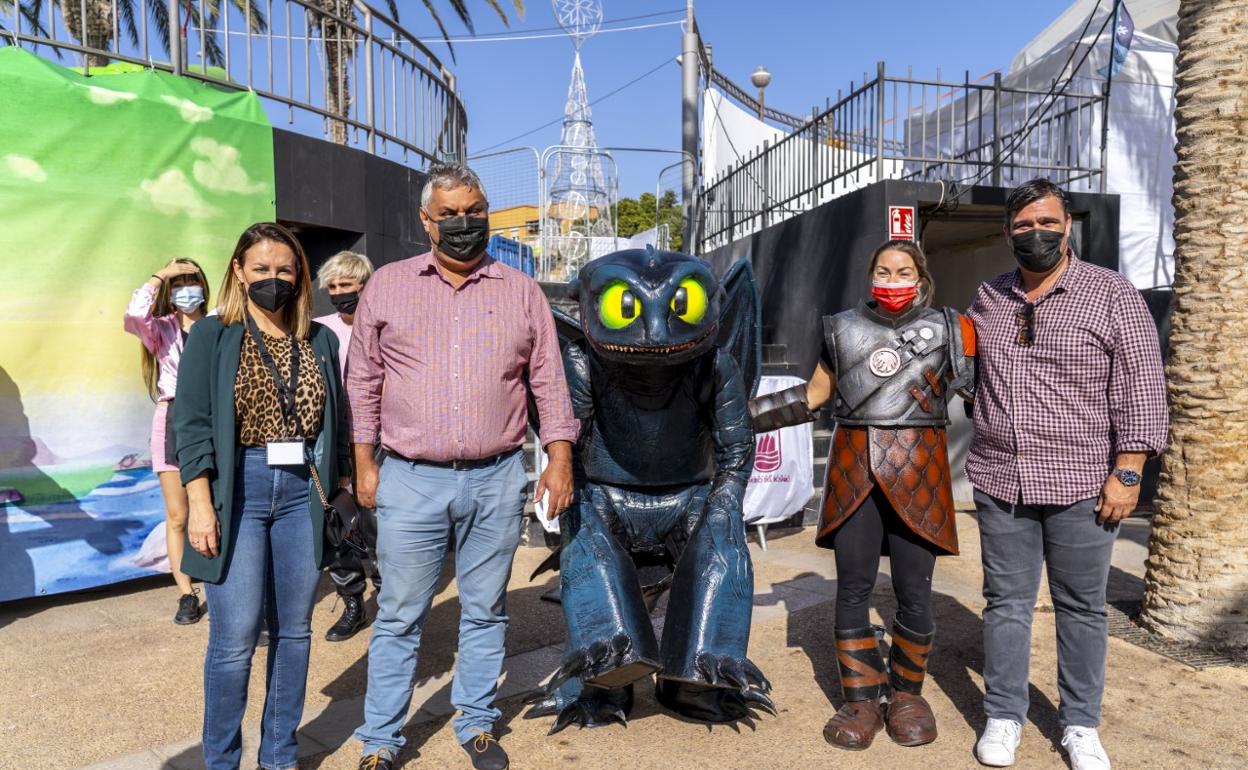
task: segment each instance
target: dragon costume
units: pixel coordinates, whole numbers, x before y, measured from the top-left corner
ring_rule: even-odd
[[[626,721],[634,682],[657,674],[656,696],[662,705],[687,718],[715,723],[749,718],[755,708],[774,713],[768,680],[746,656],[752,611],[753,571],[745,537],[742,502],[753,460],[754,438],[748,404],[760,377],[757,291],[748,262],[737,263],[720,283],[705,262],[689,255],[648,249],[617,252],[589,262],[569,288],[580,307],[580,322],[555,310],[564,341],[564,361],[575,414],[582,426],[574,457],[577,499],[561,517],[561,547],[557,553],[567,634],[567,653],[551,681],[534,695],[530,717],[556,714],[552,734],[571,724],[590,726]],[[648,613],[664,589],[671,589],[660,640]]]

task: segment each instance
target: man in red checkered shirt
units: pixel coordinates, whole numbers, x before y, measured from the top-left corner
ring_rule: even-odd
[[[1007,199],[1005,232],[1020,267],[981,285],[969,314],[978,336],[978,374],[974,402],[974,435],[966,465],[977,505],[984,574],[985,711],[989,722],[975,749],[982,764],[1001,767],[1012,765],[1027,710],[1031,621],[1043,564],[1047,566],[1057,625],[1059,716],[1065,729],[1062,743],[1075,770],[1109,770],[1110,763],[1098,736],[1107,644],[1106,587],[1117,524],[1136,508],[1144,459],[1162,451],[1168,431],[1166,392],[1156,329],[1141,295],[1121,274],[1080,260],[1070,247],[1071,220],[1064,191],[1046,179],[1036,179],[1015,189]]]

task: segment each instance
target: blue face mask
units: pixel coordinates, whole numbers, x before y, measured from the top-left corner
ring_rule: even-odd
[[[199,286],[190,285],[186,286],[182,286],[174,290],[171,295],[171,301],[173,305],[183,312],[188,313],[193,311],[204,303],[204,289]]]

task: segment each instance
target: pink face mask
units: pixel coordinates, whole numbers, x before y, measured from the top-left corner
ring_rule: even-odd
[[[917,298],[917,283],[893,283],[874,281],[871,294],[881,307],[890,312],[897,313],[904,309]]]

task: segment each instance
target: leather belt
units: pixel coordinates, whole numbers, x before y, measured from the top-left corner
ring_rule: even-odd
[[[459,471],[471,470],[494,466],[509,458],[521,450],[517,448],[488,457],[477,459],[461,459],[445,461],[435,461],[409,458],[391,450],[386,450],[387,455],[408,464],[448,469]]]

